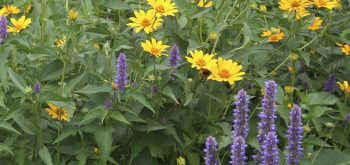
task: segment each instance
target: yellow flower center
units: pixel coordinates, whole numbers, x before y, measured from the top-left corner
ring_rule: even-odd
[[[155,55],[159,55],[160,54],[160,50],[154,47],[151,49],[151,54]]]
[[[142,27],[143,26],[147,26],[151,25],[151,21],[148,19],[143,19],[141,22]]]
[[[23,24],[16,24],[15,26],[16,30],[21,30],[25,28],[21,25]]]
[[[198,59],[200,60],[197,60],[196,64],[201,67],[202,67],[206,65],[206,62],[202,59]]]
[[[156,7],[155,10],[160,13],[164,13],[165,9],[163,5],[160,5]]]
[[[222,69],[221,71],[220,69],[219,76],[222,78],[229,78],[231,76],[230,72],[226,69]]]
[[[291,5],[293,7],[299,7],[300,5],[300,3],[298,1],[294,0]]]
[[[272,35],[270,38],[270,40],[274,41],[278,40],[278,37],[276,35]]]

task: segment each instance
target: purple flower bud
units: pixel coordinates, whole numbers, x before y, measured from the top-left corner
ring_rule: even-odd
[[[116,79],[116,88],[121,90],[123,94],[127,81],[127,67],[126,58],[124,53],[120,53],[119,57],[117,61],[116,70],[117,68]]]
[[[287,159],[288,165],[298,165],[303,152],[302,143],[303,135],[302,137],[303,131],[303,126],[302,121],[301,110],[299,106],[296,105],[291,109],[290,114],[290,125],[288,126],[287,137],[288,141],[287,152],[288,150]]]
[[[39,81],[37,81],[33,86],[33,90],[35,93],[39,93],[41,89],[41,85]]]
[[[235,105],[236,107],[233,111],[233,116],[234,118],[233,123],[233,127],[232,138],[241,136],[244,140],[247,137],[248,133],[248,118],[249,108],[248,110],[249,99],[248,99],[246,91],[242,89],[242,90],[239,91],[236,97]]]
[[[345,120],[349,122],[350,120],[350,113],[349,113],[345,116]]]
[[[326,92],[333,92],[335,90],[336,86],[336,78],[334,74],[330,74],[328,78],[324,85],[323,90]]]
[[[215,157],[215,153],[217,150],[217,143],[215,138],[211,136],[209,136],[206,141],[206,145],[204,150],[205,154],[204,161],[205,159],[205,165],[218,165],[218,162]]]
[[[0,21],[0,44],[3,44],[7,36],[8,31],[7,28],[7,20],[5,16],[1,16]]]
[[[156,84],[153,84],[151,88],[151,92],[152,94],[156,94],[158,92],[158,88]]]
[[[107,109],[110,109],[112,106],[112,101],[110,99],[106,99],[104,103],[104,107]]]
[[[261,145],[262,151],[262,160],[261,164],[264,165],[279,165],[279,154],[277,146],[278,142],[277,136],[276,136],[275,132],[269,132],[264,140],[262,147]]]
[[[169,58],[168,65],[170,67],[174,67],[176,68],[179,63],[181,59],[180,56],[180,52],[178,46],[175,44],[174,44],[171,49]]]
[[[231,158],[230,165],[242,165],[247,164],[244,162],[248,159],[247,158],[245,154],[245,150],[247,146],[245,143],[245,140],[240,136],[234,138],[233,143],[231,146],[231,153],[230,160]]]

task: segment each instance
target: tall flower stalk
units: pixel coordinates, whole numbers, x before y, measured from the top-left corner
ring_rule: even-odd
[[[333,92],[335,90],[336,86],[336,78],[334,74],[330,74],[328,78],[324,85],[323,90],[326,92]]]
[[[116,78],[115,83],[116,81],[116,88],[121,90],[122,94],[124,92],[127,81],[127,67],[126,58],[124,53],[120,53],[119,57],[118,58],[116,67],[117,71]]]
[[[300,158],[301,157],[303,152],[302,143],[303,135],[302,137],[303,131],[303,126],[301,116],[301,110],[299,106],[296,105],[291,109],[290,114],[290,124],[288,127],[287,137],[288,141],[287,151],[288,151],[287,157],[287,161],[288,165],[295,165],[299,164]]]
[[[8,21],[7,20],[5,16],[1,16],[0,19],[0,44],[3,44],[6,38],[8,33],[7,26]]]
[[[279,165],[279,154],[277,146],[278,142],[277,136],[275,132],[269,132],[265,138],[262,147],[261,145],[262,151],[262,157],[261,155],[262,160],[261,164],[264,165]]]
[[[215,138],[211,136],[209,136],[206,141],[206,145],[204,150],[205,154],[204,161],[205,159],[205,165],[218,165],[218,162],[215,157],[215,153],[217,150],[217,143]]]
[[[231,146],[231,153],[230,160],[231,158],[230,165],[242,165],[246,164],[245,162],[247,158],[245,155],[245,150],[247,146],[245,143],[245,140],[240,136],[234,138],[233,143]]]
[[[232,138],[240,136],[244,139],[247,137],[249,128],[248,127],[248,118],[249,108],[248,110],[249,99],[248,99],[246,91],[242,89],[242,90],[239,91],[236,97],[236,100],[234,104],[236,107],[233,111],[234,120],[233,121],[233,127]]]
[[[179,47],[175,44],[174,44],[171,49],[170,52],[169,60],[168,62],[168,66],[173,68],[174,72],[176,71],[176,67],[177,67],[180,61],[181,60],[180,55]]]

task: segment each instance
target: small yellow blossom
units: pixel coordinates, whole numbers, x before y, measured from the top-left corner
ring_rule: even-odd
[[[20,10],[18,7],[11,5],[4,5],[0,10],[0,16],[3,15],[8,16],[6,15],[13,14],[17,14],[21,11]]]
[[[272,27],[274,28],[269,28],[271,29],[263,32],[262,32],[261,36],[264,37],[268,37],[268,42],[278,42],[283,39],[285,34],[284,33],[283,31],[282,33],[280,28],[276,28]]]
[[[94,147],[94,154],[96,155],[101,153],[100,149],[98,147]]]
[[[130,17],[129,19],[133,22],[126,24],[131,27],[136,27],[136,33],[137,33],[142,30],[147,34],[154,31],[155,30],[159,27],[160,27],[162,23],[162,19],[158,17],[157,19],[156,15],[156,11],[154,10],[149,10],[146,12],[142,10],[138,10],[140,11],[134,11],[134,17]]]
[[[93,45],[93,47],[97,49],[101,49],[101,47],[99,43],[98,42],[94,42]]]
[[[63,46],[66,42],[66,38],[64,35],[64,37],[56,39],[55,41],[55,45],[58,47],[59,47]]]
[[[285,86],[284,88],[285,92],[291,94],[293,91],[293,87],[291,86]]]
[[[15,26],[14,27],[10,27],[9,25],[8,29],[8,32],[11,32],[18,33],[23,30],[27,28],[31,22],[31,18],[26,19],[26,18],[27,17],[23,16],[18,20],[17,20],[13,18],[10,19],[11,23]]]
[[[152,38],[151,41],[147,40],[146,41],[141,43],[141,47],[145,50],[144,51],[151,53],[149,54],[155,57],[159,57],[163,55],[164,55],[163,52],[164,51],[170,46],[166,45],[163,45],[163,42],[161,41],[156,41],[156,39],[154,38]]]
[[[260,4],[259,7],[259,11],[263,13],[267,12],[267,8],[265,4]]]
[[[272,31],[268,30],[269,31],[264,31],[261,35],[261,37],[267,37],[272,35]]]
[[[296,71],[294,67],[290,66],[289,65],[288,70],[290,73],[294,73]]]
[[[179,156],[176,160],[177,165],[186,165],[186,161],[185,160],[182,156]]]
[[[190,56],[185,57],[188,62],[191,63],[191,67],[199,70],[206,69],[211,69],[209,68],[214,67],[218,64],[216,64],[216,59],[214,59],[214,55],[212,54],[205,54],[203,51],[199,50],[200,51],[196,50],[190,52]]]
[[[288,108],[292,108],[293,107],[293,103],[288,103],[287,106]]]
[[[342,51],[346,56],[350,56],[350,45],[346,44],[338,44],[336,45],[340,46],[341,53]]]
[[[268,39],[268,42],[278,42],[283,39],[285,34],[283,33],[285,32],[281,32],[279,33],[271,35]]]
[[[295,61],[300,57],[295,53],[291,53],[290,55],[290,59],[293,61]]]
[[[243,79],[243,75],[245,75],[245,72],[242,71],[242,65],[240,65],[236,62],[232,61],[231,59],[227,60],[222,59],[224,58],[219,57],[217,61],[217,65],[218,66],[209,68],[209,70],[211,73],[211,74],[208,78],[208,79],[217,81],[222,82],[227,82],[231,85],[234,85],[235,82]]]
[[[79,14],[78,13],[76,10],[71,9],[68,13],[68,16],[69,20],[74,21],[76,20]]]
[[[173,16],[175,16],[173,15],[179,11],[177,9],[175,3],[171,3],[171,0],[147,0],[148,4],[152,6],[153,10],[155,10],[157,17],[164,16],[169,16],[167,15]]]
[[[29,13],[32,9],[32,4],[31,3],[26,7],[25,12],[25,13]]]
[[[315,17],[314,21],[312,23],[308,28],[310,30],[316,30],[320,28],[323,21],[322,21],[320,17]]]
[[[211,32],[209,35],[209,37],[212,41],[213,40],[217,39],[218,35],[216,32]]]
[[[46,104],[50,107],[45,109],[45,111],[54,119],[55,119],[63,121],[68,121],[68,114],[66,110],[53,104],[54,103],[48,103]]]
[[[344,91],[346,95],[347,94],[349,97],[350,95],[350,87],[347,81],[343,81],[343,83],[339,82],[337,82],[337,83],[342,91]]]
[[[314,0],[314,3],[317,8],[324,8],[331,9],[335,8],[339,5],[337,1],[338,0]]]
[[[202,7],[207,8],[212,7],[213,3],[212,0],[199,0],[198,5],[200,7]]]
[[[312,4],[313,3],[308,0],[280,0],[279,4],[279,8],[289,13],[293,12],[294,11],[296,13],[295,16],[297,20],[310,14],[306,9],[312,5]]]

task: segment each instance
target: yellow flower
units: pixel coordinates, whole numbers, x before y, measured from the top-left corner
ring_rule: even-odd
[[[233,85],[235,81],[238,81],[243,79],[243,77],[242,76],[246,73],[241,71],[242,69],[242,65],[240,65],[236,62],[234,62],[231,60],[224,60],[223,58],[219,57],[217,63],[217,67],[213,67],[208,69],[211,71],[211,75],[207,78],[213,80],[215,80],[221,82],[229,82],[230,85]]]
[[[317,8],[321,8],[323,7],[328,9],[332,9],[338,7],[338,2],[335,0],[314,0],[314,4],[315,4]]]
[[[290,73],[294,73],[296,71],[294,67],[290,66],[289,65],[288,70]]]
[[[50,108],[46,108],[45,111],[54,119],[60,120],[63,121],[68,121],[68,114],[66,110],[51,103],[47,103],[47,104],[49,107]]]
[[[26,7],[25,12],[25,13],[29,13],[32,9],[32,4],[31,3]]]
[[[55,45],[58,47],[60,47],[64,45],[66,41],[66,37],[64,35],[64,37],[56,39],[55,41]]]
[[[101,49],[101,47],[99,43],[98,42],[94,42],[93,45],[93,47],[97,49]]]
[[[69,20],[74,21],[76,20],[79,14],[78,13],[78,12],[72,9],[68,12],[68,16]]]
[[[18,7],[11,5],[5,5],[4,7],[0,9],[0,16],[3,15],[8,16],[6,15],[13,14],[18,14],[20,11]]]
[[[152,32],[161,26],[162,20],[162,19],[156,17],[156,13],[155,10],[149,10],[146,12],[145,12],[142,10],[137,11],[139,12],[135,11],[134,12],[135,17],[130,17],[129,19],[134,22],[126,24],[132,27],[136,27],[136,32],[138,32],[143,29],[146,32],[144,33],[150,34],[148,33]]]
[[[291,53],[290,55],[290,59],[293,61],[295,61],[300,57],[295,53]]]
[[[293,107],[293,103],[288,103],[287,106],[288,108],[292,108]]]
[[[289,13],[293,11],[296,13],[296,19],[299,19],[308,15],[309,15],[308,11],[306,11],[306,7],[307,9],[313,3],[308,0],[281,0],[279,3],[279,8],[283,10],[288,12]]]
[[[156,39],[152,38],[151,41],[147,40],[146,41],[141,43],[141,47],[145,50],[143,51],[149,52],[152,56],[157,57],[161,56],[163,51],[169,47],[168,45],[163,45],[163,42],[161,41],[156,41]]]
[[[334,8],[341,9],[342,8],[342,4],[341,0],[336,0],[337,2],[337,6]]]
[[[350,56],[350,45],[344,44],[340,47],[340,48],[343,53],[348,56]]]
[[[267,10],[267,8],[265,4],[260,4],[259,7],[259,11],[263,13],[265,13]]]
[[[350,96],[350,87],[347,81],[343,81],[343,83],[339,82],[337,82],[337,83],[342,91],[343,91],[348,95]]]
[[[179,156],[176,160],[177,165],[185,165],[186,163],[185,159],[181,156]]]
[[[207,8],[212,7],[213,3],[211,0],[199,0],[198,5],[200,7],[202,7]]]
[[[269,37],[268,42],[278,42],[283,39],[285,34],[283,33],[285,32],[279,32],[281,33],[274,34],[270,36]]]
[[[18,33],[22,30],[27,28],[31,22],[31,18],[26,19],[25,16],[23,16],[18,20],[16,20],[13,18],[10,19],[12,24],[15,26],[13,27],[8,27],[8,32],[14,32]]]
[[[212,41],[213,40],[217,39],[218,35],[216,32],[211,32],[209,35],[209,37]]]
[[[94,154],[97,155],[101,153],[100,149],[98,147],[94,147]]]
[[[176,9],[175,3],[171,3],[171,0],[147,0],[148,4],[152,6],[153,10],[155,10],[157,17],[164,16],[169,16],[167,15],[174,16],[174,14],[178,12],[177,7]]]
[[[213,67],[216,67],[217,64],[216,63],[217,60],[212,58],[215,56],[212,54],[204,54],[203,51],[200,50],[200,51],[195,50],[190,52],[191,57],[187,56],[188,57],[185,57],[188,62],[192,64],[191,67],[199,70],[204,69],[209,69]]]
[[[291,93],[293,92],[293,87],[291,86],[285,86],[284,88],[285,92],[290,94]]]
[[[268,31],[264,31],[261,35],[261,37],[265,37],[273,35],[272,34],[272,33],[269,29]]]
[[[321,17],[315,17],[314,21],[313,22],[308,28],[310,30],[315,30],[319,29],[323,21],[319,18]]]

